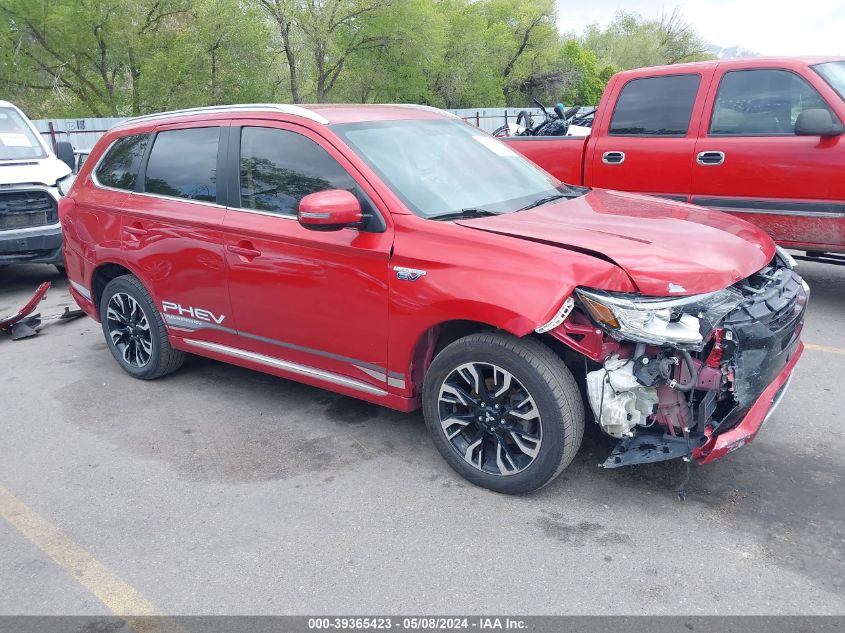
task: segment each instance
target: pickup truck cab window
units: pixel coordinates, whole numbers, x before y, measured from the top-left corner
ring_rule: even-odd
[[[116,189],[130,191],[134,190],[136,184],[138,168],[147,144],[147,135],[141,134],[127,136],[119,139],[113,143],[95,170],[94,176],[98,184]]]
[[[722,78],[713,111],[709,132],[711,136],[723,135],[730,136],[770,136],[793,135],[797,117],[804,109],[830,109],[818,92],[799,76],[787,70],[769,69],[752,69],[727,72]]]
[[[288,130],[260,127],[243,127],[241,135],[239,169],[240,195],[240,208],[296,217],[298,203],[305,195],[331,189],[356,190],[357,184],[344,168],[321,147],[303,135]]]
[[[610,125],[609,135],[634,136],[685,136],[688,130],[692,112],[701,79],[698,74],[685,74],[642,78],[629,81],[623,88],[616,105]]]
[[[845,61],[836,61],[819,64],[812,67],[837,93],[845,101]]]
[[[144,192],[148,193],[212,203],[217,201],[216,173],[219,135],[220,127],[200,127],[162,131],[156,135],[146,168]]]
[[[402,120],[333,125],[333,131],[368,164],[413,213],[425,218],[449,215],[472,209],[496,213],[513,212],[542,198],[561,194],[561,183],[493,137],[459,121],[445,119],[441,120]]]

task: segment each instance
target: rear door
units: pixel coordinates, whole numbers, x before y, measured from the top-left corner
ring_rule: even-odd
[[[713,70],[706,67],[689,73],[662,74],[646,77],[623,78],[615,83],[607,100],[613,111],[605,110],[593,134],[586,166],[585,181],[589,186],[654,194],[687,202],[691,187],[693,156],[696,140],[697,124]]]
[[[386,208],[376,208],[377,194],[341,153],[316,132],[296,124],[252,119],[233,124],[229,140],[231,206],[224,222],[230,293],[241,339],[239,347],[272,359],[286,359],[289,371],[357,391],[381,395],[387,388],[388,292],[388,266],[393,234]],[[307,194],[330,189],[347,189],[356,194],[368,219],[366,227],[327,231],[308,230],[299,224],[296,217],[299,201]]]
[[[828,109],[835,118],[842,118],[841,101],[816,73],[796,69],[756,67],[738,69],[720,66],[714,79],[701,126],[693,172],[693,203],[734,213],[760,226],[782,245],[822,250],[842,250],[845,246],[845,141],[844,137],[795,136],[795,121],[803,109]]]
[[[221,226],[225,214],[224,193],[218,179],[218,164],[225,156],[225,141],[221,147],[221,131],[226,129],[225,122],[215,121],[158,127],[152,134],[135,189],[126,202],[121,232],[121,241],[124,255],[150,291],[172,334],[219,343],[230,343],[235,335],[231,326],[233,321],[225,280],[225,267]]]

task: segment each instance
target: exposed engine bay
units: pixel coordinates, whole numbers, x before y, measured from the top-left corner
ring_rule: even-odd
[[[606,468],[698,456],[709,439],[738,425],[761,395],[783,371],[798,347],[809,289],[781,251],[767,267],[723,291],[695,297],[634,302],[629,298],[592,291],[576,292],[579,302],[555,336],[578,348],[594,361],[586,372],[587,399],[597,423],[605,433],[620,440],[602,466]],[[785,389],[785,383],[771,403],[770,414]],[[727,450],[741,447],[743,440]]]

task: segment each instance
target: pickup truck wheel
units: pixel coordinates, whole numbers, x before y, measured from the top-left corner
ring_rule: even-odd
[[[478,333],[456,340],[435,357],[425,377],[423,388],[423,411],[428,429],[436,447],[454,470],[471,482],[501,493],[518,494],[533,491],[549,483],[571,462],[580,446],[584,429],[584,412],[581,396],[575,380],[563,362],[551,349],[534,339],[520,339],[499,333]]]
[[[100,303],[100,318],[106,341],[115,359],[126,372],[139,379],[150,380],[166,375],[178,369],[184,361],[185,353],[171,348],[163,320],[147,290],[134,275],[125,275],[111,280],[104,290]]]

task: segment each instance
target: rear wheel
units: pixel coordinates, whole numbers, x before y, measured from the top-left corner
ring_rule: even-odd
[[[109,348],[120,366],[133,377],[149,380],[161,377],[178,369],[184,361],[185,353],[171,348],[163,320],[147,290],[134,275],[125,275],[112,280],[107,284],[100,302],[100,317],[103,330]]]
[[[423,408],[428,429],[437,448],[454,470],[473,483],[502,493],[517,494],[538,489],[553,480],[572,461],[581,443],[584,427],[584,413],[581,397],[575,380],[561,359],[542,343],[532,339],[519,339],[499,333],[484,333],[467,336],[449,345],[434,359],[424,381]]]

